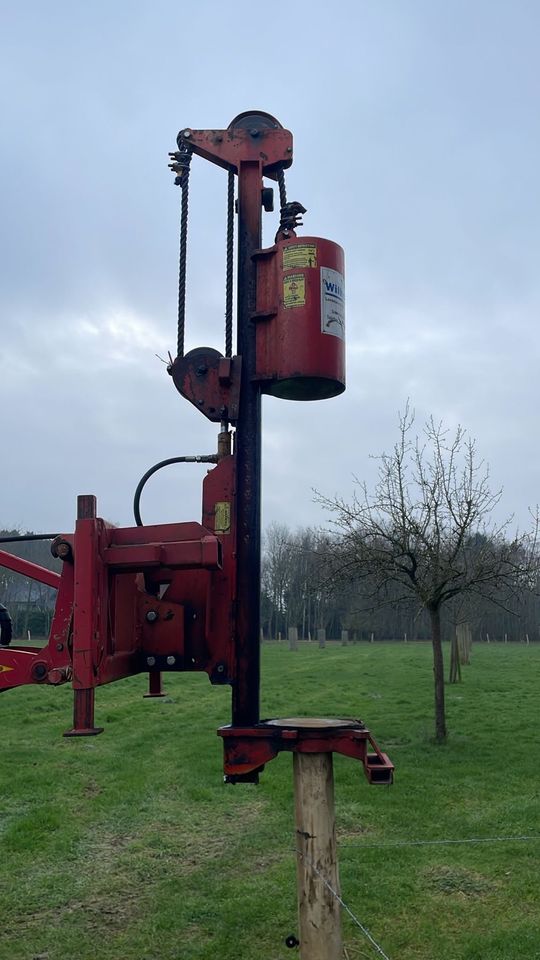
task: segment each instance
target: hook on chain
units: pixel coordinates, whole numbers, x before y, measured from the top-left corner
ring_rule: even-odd
[[[189,172],[192,155],[192,149],[191,145],[187,144],[180,149],[173,152],[169,152],[169,156],[172,160],[168,165],[172,172],[176,174],[174,184],[182,187],[185,185],[185,181],[189,176]]]

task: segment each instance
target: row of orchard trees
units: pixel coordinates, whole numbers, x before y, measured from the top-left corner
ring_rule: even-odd
[[[521,616],[521,631],[538,638],[538,514],[533,515],[529,531],[514,531],[510,520],[497,521],[501,491],[491,491],[488,468],[478,456],[475,443],[460,426],[453,435],[430,417],[420,434],[414,435],[414,415],[408,407],[400,418],[398,439],[390,453],[381,453],[377,480],[372,489],[359,482],[351,499],[317,497],[333,518],[331,530],[318,537],[310,530],[288,537],[283,528],[273,528],[267,537],[264,567],[264,607],[270,633],[275,633],[275,624],[299,627],[302,635],[320,625],[335,633],[338,625],[358,631],[388,632],[395,637],[427,631],[433,650],[436,740],[446,740],[443,649],[442,642],[449,625],[482,618],[492,617],[487,605],[498,608],[506,617]],[[491,631],[508,634],[509,621]]]
[[[283,524],[273,523],[266,529],[263,542],[261,616],[263,634],[266,639],[287,638],[289,627],[297,627],[299,638],[307,640],[314,639],[318,628],[325,628],[327,638],[339,640],[343,629],[348,631],[349,639],[355,641],[383,640],[430,641],[431,637],[429,618],[426,611],[416,598],[399,598],[397,589],[388,586],[384,602],[374,602],[372,586],[359,569],[344,582],[328,575],[332,565],[328,552],[338,547],[339,539],[310,527],[293,530]],[[497,602],[479,594],[472,598],[448,602],[443,609],[441,619],[442,640],[451,641],[460,623],[470,623],[473,640],[484,642],[540,642],[540,583],[534,578],[500,592]]]

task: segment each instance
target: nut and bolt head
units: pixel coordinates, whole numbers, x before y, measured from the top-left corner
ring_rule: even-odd
[[[250,130],[250,135],[254,138],[258,137],[260,135],[260,131],[258,129],[254,128]]]
[[[168,666],[172,666],[175,664],[176,660],[177,659],[173,656],[168,656],[166,659],[166,663]]]
[[[185,128],[185,129],[181,131],[181,135],[184,139],[188,139],[192,136],[192,132],[190,128]]]
[[[146,614],[146,618],[147,622],[152,623],[156,622],[158,620],[159,614],[154,610],[149,610]]]
[[[58,536],[51,544],[51,552],[54,557],[64,560],[72,558],[72,547],[70,543]]]
[[[68,673],[66,669],[62,668],[54,668],[48,672],[48,682],[53,685],[58,685],[64,682],[68,679]]]
[[[224,673],[225,669],[225,668],[224,664],[220,663],[221,664],[218,664],[216,669],[218,673]]]
[[[31,675],[33,680],[40,682],[44,680],[47,676],[48,670],[46,663],[39,662],[34,664],[31,670]]]
[[[155,666],[156,662],[156,658],[153,656],[148,656],[146,659],[147,665],[151,667]]]

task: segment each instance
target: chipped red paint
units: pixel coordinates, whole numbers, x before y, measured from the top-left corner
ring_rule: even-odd
[[[336,752],[362,762],[368,782],[376,784],[391,784],[393,776],[394,767],[386,754],[382,752],[368,729],[359,721],[327,721],[327,727],[323,718],[315,727],[306,726],[304,722],[281,720],[264,721],[252,727],[241,727],[227,726],[219,728],[218,733],[223,739],[224,749],[224,768],[226,776],[232,782],[251,773],[260,771],[263,766],[283,751],[303,753],[321,753]]]

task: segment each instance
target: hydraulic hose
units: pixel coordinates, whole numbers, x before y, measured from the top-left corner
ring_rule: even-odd
[[[140,500],[143,489],[150,477],[161,469],[169,465],[179,463],[218,463],[218,457],[215,453],[211,455],[182,456],[166,459],[157,463],[148,470],[143,476],[139,482],[134,495],[133,507],[135,520],[137,526],[143,526],[140,511]]]

